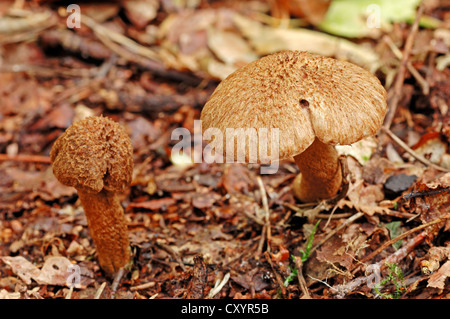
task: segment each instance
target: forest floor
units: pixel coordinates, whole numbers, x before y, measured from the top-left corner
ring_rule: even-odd
[[[426,1],[414,10],[421,19],[382,22],[382,26],[358,36],[333,34],[319,22],[327,8],[314,8],[305,13],[287,5],[296,1],[141,1],[80,3],[81,15],[67,9],[68,3],[57,1],[1,1],[0,11],[0,298],[115,298],[119,299],[176,298],[296,299],[371,298],[433,299],[450,297],[450,157],[449,150],[450,133],[449,6],[442,1]],[[291,183],[299,171],[293,160],[281,161],[277,174],[260,175],[258,165],[193,163],[170,155],[177,141],[170,132],[181,126],[194,133],[194,121],[218,83],[236,68],[262,56],[283,49],[300,49],[349,60],[374,72],[387,89],[389,110],[384,127],[376,136],[338,150],[346,156],[348,190],[338,201],[302,204],[291,194]],[[132,186],[121,198],[129,227],[132,263],[115,286],[100,268],[84,214],[75,189],[61,185],[53,175],[49,155],[52,144],[73,121],[102,113],[126,127],[134,148],[134,169]],[[81,280],[71,288],[74,276]]]

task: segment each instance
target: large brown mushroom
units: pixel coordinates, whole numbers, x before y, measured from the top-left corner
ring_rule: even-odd
[[[130,139],[124,129],[119,124],[108,118],[100,116],[101,117],[90,117],[74,123],[55,141],[50,153],[54,175],[62,184],[76,188],[87,218],[89,230],[96,246],[99,263],[102,269],[109,275],[114,275],[129,262],[130,254],[127,224],[118,195],[126,190],[131,181],[133,166],[133,151]]]
[[[240,68],[221,82],[203,108],[201,115],[203,133],[210,128],[216,128],[223,132],[223,140],[215,139],[211,142],[216,150],[222,151],[227,158],[226,129],[232,128],[279,129],[278,160],[293,157],[301,172],[292,185],[296,197],[305,202],[310,202],[334,197],[338,193],[342,180],[341,166],[334,145],[348,145],[375,134],[381,125],[386,112],[386,92],[377,77],[366,70],[351,63],[300,51],[284,51],[263,57]],[[242,140],[234,139],[235,149]],[[257,164],[268,160],[257,158]],[[266,146],[270,154],[270,145]],[[253,138],[254,143],[259,142]]]

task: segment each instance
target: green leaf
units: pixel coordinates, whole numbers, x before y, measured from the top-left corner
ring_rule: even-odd
[[[396,237],[400,235],[401,233],[400,228],[401,222],[399,221],[395,221],[384,225],[389,230],[391,239]],[[398,250],[402,245],[402,240],[399,240],[392,245],[395,250]]]
[[[310,251],[312,247],[312,245],[317,228],[321,220],[318,220],[318,221],[314,227],[308,239],[306,246],[305,251],[301,250],[300,252],[301,254],[301,258],[303,263],[307,260],[310,254]]]
[[[294,267],[289,266],[291,273],[285,278],[284,285],[286,287],[288,287],[291,282],[296,278],[298,273],[296,268]],[[291,257],[294,259],[294,256]]]
[[[312,246],[312,245],[317,228],[321,220],[318,220],[318,221],[315,225],[310,235],[309,235],[305,250],[305,251],[302,250],[300,251],[302,263],[304,263],[308,258],[309,257]],[[285,279],[283,284],[286,287],[297,277],[298,273],[297,269],[294,267],[289,266],[291,272]],[[295,256],[291,255],[291,259],[295,264]]]
[[[319,26],[324,31],[333,34],[351,38],[368,36],[372,34],[377,34],[380,30],[387,31],[391,29],[393,22],[408,22],[413,21],[416,14],[416,9],[421,0],[333,0],[324,19]]]

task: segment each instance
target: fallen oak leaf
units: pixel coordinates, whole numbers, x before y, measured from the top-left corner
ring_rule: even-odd
[[[36,280],[40,284],[48,285],[67,286],[69,285],[68,281],[72,272],[71,270],[74,266],[67,258],[59,256],[53,256],[46,259],[42,268],[39,273],[40,274],[32,279]]]
[[[25,258],[21,256],[9,257],[11,256],[5,256],[0,259],[6,264],[11,267],[11,270],[20,278],[27,284],[31,284],[31,279],[36,278],[39,274],[40,270]]]
[[[32,280],[36,281],[38,284],[43,285],[70,286],[73,284],[75,288],[84,288],[89,284],[89,280],[85,281],[87,277],[82,275],[75,267],[77,266],[71,263],[69,259],[59,256],[52,256],[46,259],[41,270],[38,268],[22,256],[16,256],[14,257],[6,256],[0,258],[3,262],[10,266],[12,271],[28,285],[32,283]],[[75,278],[72,276],[80,276]]]

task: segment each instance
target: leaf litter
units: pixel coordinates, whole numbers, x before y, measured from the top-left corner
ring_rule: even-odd
[[[450,197],[449,164],[450,118],[448,114],[449,88],[449,57],[448,15],[437,1],[406,1],[401,15],[386,1],[375,2],[384,12],[379,30],[367,30],[365,5],[356,1],[324,1],[316,7],[304,1],[256,1],[243,5],[241,1],[189,2],[140,0],[114,3],[81,3],[81,28],[67,29],[65,8],[49,1],[2,2],[0,11],[0,298],[256,298],[378,298],[382,296],[429,299],[449,297],[449,229]],[[194,122],[217,83],[239,67],[266,54],[286,49],[298,49],[349,60],[376,73],[385,85],[395,112],[390,123],[377,136],[337,150],[346,155],[348,190],[343,199],[309,206],[295,201],[289,185],[298,172],[292,160],[282,161],[276,175],[260,175],[258,165],[198,163],[172,156],[172,130],[181,126],[193,133]],[[99,267],[87,224],[75,190],[61,185],[53,176],[48,156],[52,143],[72,122],[85,116],[105,114],[125,126],[133,142],[135,168],[132,185],[123,198],[134,261],[115,290],[100,283],[109,281]],[[405,275],[401,291],[392,284],[374,286],[392,276],[392,264]],[[81,281],[71,289],[68,269],[79,271]],[[347,6],[352,17],[342,24],[340,6]],[[422,12],[416,33],[412,31],[417,10]]]

